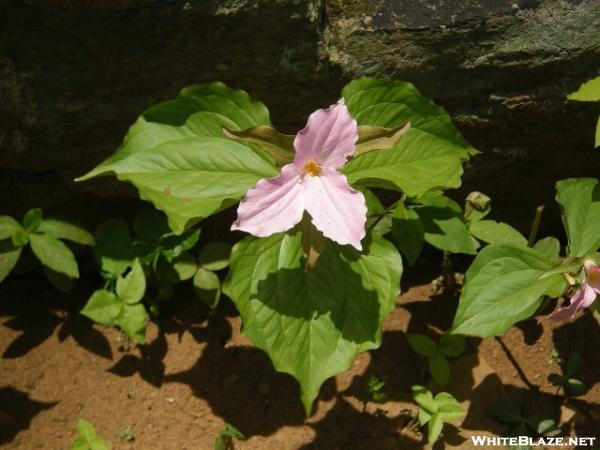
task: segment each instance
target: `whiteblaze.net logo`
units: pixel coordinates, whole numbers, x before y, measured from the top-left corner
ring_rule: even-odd
[[[471,438],[473,445],[477,447],[496,446],[523,446],[527,445],[535,447],[538,446],[549,446],[564,447],[568,446],[591,447],[595,444],[596,437],[548,437],[534,438],[526,436],[499,437],[477,436],[472,436]]]

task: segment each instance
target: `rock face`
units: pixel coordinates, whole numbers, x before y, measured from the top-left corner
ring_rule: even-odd
[[[72,180],[112,153],[135,118],[150,104],[175,96],[182,87],[193,83],[220,80],[247,91],[270,107],[275,124],[289,132],[302,126],[309,111],[337,100],[341,87],[350,79],[364,75],[408,80],[449,111],[466,137],[483,152],[468,166],[464,190],[478,189],[494,197],[497,216],[526,223],[535,204],[551,202],[554,180],[571,176],[598,175],[600,158],[592,149],[598,105],[566,102],[564,96],[598,73],[600,66],[600,3],[595,0],[472,0],[457,3],[446,0],[106,0],[98,3],[75,0],[0,0],[0,189],[0,212],[18,213],[37,205],[60,212],[83,204],[89,217],[96,201],[114,203],[131,191],[112,179],[75,185]]]

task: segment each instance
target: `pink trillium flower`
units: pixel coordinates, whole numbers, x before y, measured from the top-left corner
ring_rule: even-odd
[[[575,316],[576,312],[580,309],[589,307],[595,301],[597,294],[600,294],[600,266],[589,260],[585,262],[585,273],[580,287],[571,298],[568,306],[561,308],[549,316],[549,319],[560,321],[572,320]]]
[[[260,180],[247,194],[238,207],[238,217],[231,230],[242,230],[259,237],[265,237],[275,233],[287,231],[300,222],[305,210],[310,214],[313,225],[326,237],[340,244],[349,244],[362,251],[361,241],[366,233],[365,227],[367,210],[365,198],[362,193],[350,187],[345,176],[338,171],[353,153],[358,139],[358,125],[342,100],[326,109],[321,109],[312,113],[305,128],[298,133],[294,140],[295,157],[293,162],[284,166],[277,177]]]

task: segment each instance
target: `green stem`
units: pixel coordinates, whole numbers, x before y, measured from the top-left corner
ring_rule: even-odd
[[[544,205],[539,205],[536,209],[532,225],[531,226],[528,242],[528,247],[532,247],[534,244],[538,233],[541,220],[542,213],[545,207]]]

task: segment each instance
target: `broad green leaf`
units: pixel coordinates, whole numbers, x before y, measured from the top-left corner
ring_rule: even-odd
[[[427,411],[430,415],[435,414],[438,410],[438,406],[429,390],[422,386],[416,385],[411,387],[412,391],[412,394],[415,401],[421,408]]]
[[[464,350],[465,344],[465,338],[461,335],[445,334],[441,336],[439,343],[439,348],[441,352],[445,355],[449,357],[456,357],[462,354]]]
[[[567,257],[560,261],[557,265],[556,263],[549,269],[540,274],[540,278],[545,278],[557,274],[567,273],[571,273],[575,274],[581,270],[584,264],[583,258],[571,257]]]
[[[222,270],[228,266],[232,248],[231,244],[224,242],[211,242],[202,247],[199,254],[199,265],[205,269],[214,271]]]
[[[115,294],[105,290],[97,290],[92,295],[84,307],[80,312],[83,315],[102,325],[110,325],[117,320],[122,307],[122,303]]]
[[[367,217],[366,228],[382,235],[386,234],[391,230],[392,220],[391,216],[392,211],[385,208],[377,196],[369,189],[363,187],[358,189],[362,192],[365,198],[367,209]]]
[[[408,333],[406,336],[408,342],[411,348],[416,352],[422,355],[429,357],[433,355],[437,351],[437,346],[434,340],[425,335]]]
[[[438,414],[442,417],[444,422],[451,422],[459,419],[464,416],[464,412],[461,408],[457,400],[450,394],[446,392],[440,392],[435,396],[434,401],[436,402],[438,409]]]
[[[201,300],[212,309],[216,308],[220,299],[221,291],[221,283],[219,277],[213,272],[203,268],[199,268],[194,276],[193,281],[194,289],[197,296]]]
[[[178,233],[195,222],[235,203],[261,178],[274,176],[277,172],[262,151],[254,151],[249,147],[226,138],[221,131],[223,127],[233,130],[242,130],[258,125],[271,125],[265,105],[252,100],[244,91],[235,91],[220,83],[193,86],[183,89],[176,99],[161,103],[148,109],[130,129],[123,143],[116,153],[78,181],[85,180],[102,174],[115,173],[119,179],[132,182],[138,188],[141,198],[150,201],[159,209],[167,214],[171,228]]]
[[[146,288],[146,281],[144,271],[139,261],[136,259],[133,263],[131,270],[125,277],[118,277],[116,284],[116,295],[124,302],[131,305],[135,304],[141,301],[144,295]]]
[[[260,348],[268,353],[276,369],[293,375],[300,383],[302,401],[308,414],[321,385],[326,379],[349,368],[356,354],[380,346],[381,324],[394,306],[394,300],[399,292],[399,284],[402,268],[400,256],[391,244],[377,235],[370,235],[363,241],[365,248],[363,255],[348,246],[342,247],[328,241],[312,271],[305,271],[305,258],[302,250],[300,232],[277,234],[261,239],[247,237],[235,246],[232,253],[230,270],[223,290],[234,302],[242,317],[244,333]]]
[[[491,220],[480,220],[470,224],[469,230],[472,235],[478,239],[489,244],[509,244],[527,246],[527,239],[515,229],[508,224]]]
[[[196,258],[192,254],[185,252],[178,257],[173,260],[173,268],[177,273],[180,281],[184,281],[192,278],[196,272],[198,268],[198,263]]]
[[[463,161],[476,152],[460,135],[444,110],[422,96],[411,83],[363,78],[352,82],[343,89],[342,94],[351,113],[359,124],[392,128],[411,122],[411,128],[394,147],[381,151],[373,151],[357,157],[348,162],[343,169],[350,183],[399,190],[410,196],[417,196],[435,188],[443,189],[459,187]]]
[[[533,248],[543,253],[552,258],[558,258],[560,253],[560,241],[554,237],[548,236],[538,241],[534,244]]]
[[[577,91],[568,95],[567,97],[569,100],[582,101],[600,101],[600,76],[597,77],[586,82],[581,85]]]
[[[147,323],[146,316],[146,310],[142,304],[138,303],[133,305],[128,304],[124,304],[117,319],[117,323],[126,334],[138,344],[143,344],[145,341],[145,335]]]
[[[67,246],[59,240],[48,234],[39,234],[33,233],[29,235],[32,250],[35,255],[43,265],[57,272],[65,275],[71,278],[79,278],[79,273],[77,263],[73,254]]]
[[[39,227],[43,220],[43,214],[41,208],[34,208],[27,211],[24,217],[22,222],[23,226],[28,232],[32,232],[37,231]]]
[[[44,219],[40,225],[38,231],[46,233],[51,235],[58,239],[71,241],[83,245],[93,246],[95,242],[92,234],[80,227],[64,221],[55,219]]]
[[[22,228],[21,224],[20,224],[13,218],[9,216],[4,215],[0,217],[0,241],[11,238],[14,232]]]
[[[119,277],[134,260],[134,251],[129,229],[128,225],[121,220],[111,219],[98,227],[95,234],[95,242],[94,253],[102,271],[110,274],[115,277]]]
[[[141,198],[152,202],[154,206],[167,214],[171,228],[178,233],[202,219],[211,215],[236,203],[261,179],[277,175],[276,169],[246,146],[231,140],[211,137],[200,138],[196,137],[165,142],[149,150],[133,154],[126,158],[104,167],[105,171],[114,172],[120,180],[132,182],[138,189]]]
[[[438,438],[442,431],[444,422],[443,417],[439,413],[433,414],[428,424],[428,443],[434,443]]]
[[[10,240],[4,240],[0,242],[0,282],[2,282],[10,273],[13,269],[17,263],[21,254],[22,248],[20,247],[14,247]]]
[[[568,239],[567,253],[571,256],[582,256],[589,252],[596,251],[600,245],[600,189],[597,178],[572,178],[557,182],[556,186],[557,192],[556,199],[561,208],[563,221]]]
[[[450,372],[449,363],[446,357],[439,351],[435,351],[430,357],[428,363],[430,372],[435,383],[440,386],[444,386],[448,383]]]
[[[517,247],[506,244],[496,244],[485,247],[477,256],[466,274],[465,281],[451,332],[455,334],[471,334],[483,337],[503,334],[509,327],[533,314],[540,304],[544,295],[559,296],[566,287],[566,283],[560,273],[540,279],[540,275],[554,265],[553,261],[541,252],[525,247]]]
[[[463,219],[463,215],[459,205],[449,198],[442,195],[427,195],[419,199],[420,204],[412,207],[422,222],[424,233],[424,238],[428,243],[441,250],[453,253],[458,253],[475,254],[479,245],[475,239],[471,236]]]
[[[392,217],[392,234],[395,242],[401,252],[406,259],[409,265],[413,265],[416,261],[421,252],[424,239],[424,231],[422,222],[417,213],[412,209],[406,207],[401,201],[394,210]]]

